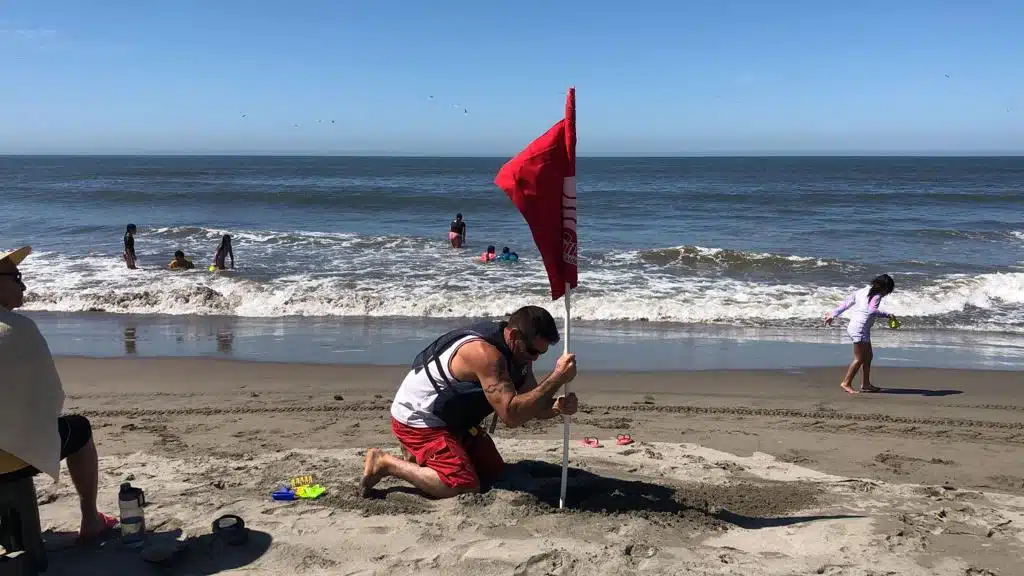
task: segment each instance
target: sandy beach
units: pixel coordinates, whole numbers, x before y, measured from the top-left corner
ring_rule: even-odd
[[[369,446],[396,447],[388,429],[388,406],[405,368],[256,363],[201,359],[58,359],[67,394],[66,410],[92,419],[101,456],[101,506],[115,513],[117,486],[127,479],[146,490],[150,541],[145,550],[124,548],[115,540],[93,550],[70,547],[77,524],[77,502],[65,470],[60,484],[36,479],[53,575],[133,574],[615,574],[1015,575],[1024,556],[1024,395],[1019,373],[876,367],[875,381],[890,392],[850,397],[837,387],[842,368],[771,371],[581,373],[573,386],[584,405],[573,425],[568,511],[557,511],[562,424],[558,420],[496,431],[496,441],[511,466],[507,480],[487,492],[444,501],[429,501],[397,482],[385,481],[371,500],[356,495],[363,452]],[[298,474],[311,474],[329,490],[318,502],[274,502],[268,496],[275,486]],[[209,536],[211,521],[228,512],[243,517],[251,534],[247,545],[233,548]],[[581,447],[582,436],[598,436],[601,448]],[[615,445],[619,433],[632,434],[633,445]],[[146,561],[169,556],[160,567]]]

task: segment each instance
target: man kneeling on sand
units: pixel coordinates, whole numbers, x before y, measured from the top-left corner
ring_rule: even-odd
[[[117,525],[117,519],[97,511],[98,469],[97,454],[90,423],[85,417],[78,415],[60,415],[65,397],[60,379],[46,341],[32,320],[12,311],[23,305],[25,288],[18,265],[32,250],[27,246],[17,250],[0,252],[0,375],[0,390],[3,400],[0,404],[0,484],[30,477],[42,471],[57,481],[61,459],[67,459],[71,479],[78,494],[81,513],[79,543],[88,543]]]
[[[402,446],[403,459],[379,449],[367,450],[362,481],[364,496],[385,477],[392,476],[404,479],[431,497],[446,498],[477,489],[498,479],[505,463],[481,423],[492,412],[507,426],[517,427],[531,420],[574,414],[579,406],[575,393],[555,398],[555,393],[577,376],[574,354],[564,354],[557,361],[554,371],[538,383],[531,365],[560,339],[555,321],[545,309],[527,305],[514,312],[506,322],[483,322],[449,332],[436,340],[419,353],[397,392],[391,407],[392,431]]]

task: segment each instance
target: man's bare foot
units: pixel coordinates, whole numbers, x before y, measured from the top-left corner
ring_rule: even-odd
[[[881,389],[873,385],[869,384],[862,384],[860,392],[879,392]]]
[[[386,455],[385,451],[375,448],[371,448],[367,450],[364,462],[364,470],[361,482],[362,494],[365,498],[369,496],[373,487],[383,479],[384,475],[381,470],[381,461]]]
[[[841,383],[841,388],[843,389],[850,394],[858,394],[858,391],[854,390],[851,386],[850,384],[843,382],[845,383]]]

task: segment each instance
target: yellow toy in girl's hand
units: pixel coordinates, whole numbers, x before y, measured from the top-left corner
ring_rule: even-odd
[[[900,329],[901,323],[895,316],[891,316],[888,321],[888,327],[891,329]]]

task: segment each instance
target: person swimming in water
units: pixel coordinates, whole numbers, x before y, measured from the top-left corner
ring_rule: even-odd
[[[218,270],[224,270],[227,268],[226,263],[226,259],[230,256],[231,262],[230,269],[234,269],[234,259],[231,239],[230,235],[224,234],[214,257],[214,267]]]
[[[449,234],[449,240],[453,248],[460,248],[465,244],[466,238],[466,225],[463,219],[463,215],[459,212],[451,223]]]
[[[494,245],[489,245],[486,252],[482,253],[480,259],[483,262],[493,262],[496,258],[496,250]]]
[[[519,258],[517,252],[511,252],[507,246],[503,248],[501,254],[497,256],[496,260],[503,261],[513,262],[517,262]]]
[[[174,254],[174,258],[168,265],[168,269],[192,269],[195,267],[193,262],[185,257],[184,251],[178,250]]]
[[[137,269],[137,260],[135,251],[134,238],[137,229],[135,224],[128,224],[123,238],[124,250],[123,256],[128,269]]]
[[[851,310],[847,333],[853,343],[854,359],[851,363],[841,384],[842,388],[850,394],[858,393],[852,387],[852,383],[859,369],[863,369],[861,392],[876,392],[881,390],[870,383],[870,371],[873,354],[870,338],[870,330],[877,317],[895,318],[895,316],[880,309],[882,299],[893,292],[895,287],[894,280],[887,274],[883,274],[873,279],[870,285],[851,294],[824,319],[824,325],[829,326],[839,316],[847,310]]]

